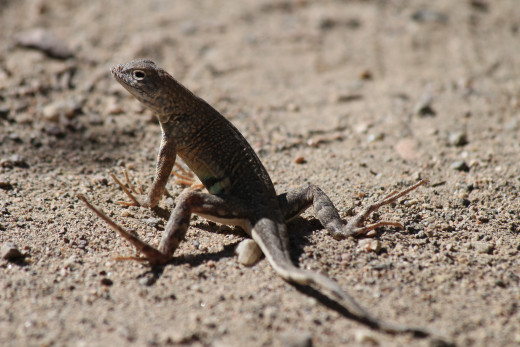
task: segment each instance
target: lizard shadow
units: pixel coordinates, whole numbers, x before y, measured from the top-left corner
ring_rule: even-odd
[[[224,245],[222,250],[216,252],[196,254],[188,254],[177,257],[174,258],[164,265],[154,265],[136,277],[140,279],[145,278],[145,283],[148,287],[154,285],[160,278],[164,272],[166,266],[172,265],[174,266],[188,264],[192,267],[196,267],[211,260],[219,260],[225,258],[230,258],[234,256],[234,250],[239,242],[239,241],[226,245]]]
[[[324,229],[324,226],[315,218],[306,219],[302,217],[297,217],[288,224],[289,233],[291,244],[291,257],[296,266],[300,266],[298,260],[304,251],[304,246],[309,243],[309,239],[315,231]],[[308,285],[303,285],[289,282],[294,288],[305,295],[312,297],[327,308],[335,311],[346,318],[365,325],[372,329],[379,330],[380,326],[375,322],[355,314],[350,311],[340,302],[312,287]],[[425,338],[429,336],[429,332],[418,330],[410,331],[415,338]]]
[[[291,257],[294,263],[299,266],[298,260],[304,252],[304,246],[309,243],[309,239],[314,232],[324,228],[320,222],[316,218],[306,219],[301,217],[297,217],[288,224],[289,233],[291,244]],[[335,311],[344,317],[348,319],[356,321],[369,327],[375,329],[379,327],[371,321],[358,316],[349,311],[344,305],[310,286],[293,283],[289,283],[300,292],[315,299],[323,305],[330,309]],[[425,336],[416,336],[420,338]]]
[[[304,252],[304,247],[310,243],[312,236],[316,231],[324,229],[322,225],[317,219],[313,218],[306,218],[298,216],[289,222],[287,225],[290,243],[290,247],[291,259],[294,263],[298,265],[298,260]]]
[[[297,290],[306,295],[314,298],[320,302],[323,305],[330,309],[335,311],[346,318],[356,321],[369,327],[376,330],[381,328],[374,322],[355,315],[351,312],[339,302],[329,297],[315,289],[309,286],[294,284],[291,283]],[[414,337],[419,338],[426,338],[429,334],[429,333],[418,330],[414,331],[410,331]],[[399,332],[386,332],[392,334],[396,334]]]
[[[223,247],[220,251],[210,253],[206,252],[198,254],[185,254],[179,257],[175,257],[165,265],[156,265],[152,266],[138,276],[139,279],[145,279],[144,283],[148,286],[154,285],[161,277],[166,266],[171,265],[175,266],[178,265],[188,264],[192,267],[197,267],[211,260],[216,261],[225,258],[230,258],[235,256],[234,250],[240,241],[236,241]],[[290,233],[291,249],[291,256],[292,260],[297,262],[304,250],[304,245],[309,243],[308,238],[313,232],[322,228],[320,222],[315,219],[308,220],[301,217],[297,217],[287,226],[291,230],[298,230],[298,232]],[[190,225],[202,230],[218,234],[232,235],[248,237],[246,233],[238,227],[232,228],[225,226],[219,226],[213,222],[205,220],[203,222],[199,221],[192,221]],[[168,220],[170,212],[167,208],[155,207],[152,212],[159,217]]]
[[[152,209],[153,214],[166,221],[166,223],[169,219],[171,214],[171,211],[168,209],[157,206],[153,208]]]
[[[234,251],[240,240],[226,245],[218,252],[206,252],[198,254],[187,254],[171,259],[166,265],[156,265],[152,266],[144,272],[137,276],[145,285],[150,286],[154,285],[162,276],[166,267],[170,265],[174,266],[188,264],[192,267],[196,267],[211,260],[216,261],[225,258],[230,258],[235,256]],[[314,232],[324,228],[317,219],[306,219],[302,217],[297,217],[288,224],[291,248],[291,257],[294,263],[298,266],[298,259],[304,251],[304,245],[309,243],[308,239]],[[323,305],[328,308],[335,311],[347,319],[353,320],[377,330],[380,328],[375,322],[364,318],[349,311],[344,305],[310,286],[289,282],[294,288],[303,294],[314,298]],[[239,228],[228,228],[222,232],[215,222],[208,222],[204,223],[195,223],[197,228],[214,233],[225,234],[234,234],[240,236],[245,236],[245,233]],[[412,332],[415,337],[424,338],[429,334],[418,330]],[[161,209],[163,213],[168,210]]]
[[[296,217],[287,224],[289,235],[291,254],[291,260],[297,264],[300,257],[304,252],[304,247],[309,244],[313,233],[324,228],[318,220],[314,218],[308,219],[301,217]],[[251,238],[239,227],[235,227],[224,225],[226,224],[220,225],[214,222],[202,218],[200,219],[190,221],[190,227],[194,227],[214,234],[233,235],[247,238]],[[152,209],[153,214],[167,222],[171,214],[171,210],[157,206]],[[199,263],[192,265],[201,265]],[[213,260],[215,257],[211,257]]]

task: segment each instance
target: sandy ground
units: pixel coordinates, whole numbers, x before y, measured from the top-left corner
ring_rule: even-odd
[[[110,179],[111,172],[120,176],[123,165],[148,188],[152,177],[160,130],[152,114],[144,109],[110,77],[108,66],[141,57],[151,58],[228,117],[250,141],[269,171],[279,193],[312,181],[326,191],[346,218],[360,206],[427,177],[431,182],[394,205],[384,208],[374,218],[402,221],[405,230],[383,229],[376,234],[382,249],[376,252],[359,240],[334,241],[309,212],[289,225],[295,263],[334,278],[376,316],[396,322],[426,326],[452,337],[459,346],[508,346],[520,344],[519,176],[520,82],[520,8],[516,0],[354,1],[140,1],[5,0],[0,2],[0,239],[3,249],[0,264],[0,346],[194,345],[203,346],[304,346],[310,338],[314,346],[379,345],[385,346],[430,345],[432,340],[380,333],[336,313],[281,280],[264,259],[251,269],[238,264],[233,249],[245,237],[241,231],[195,218],[172,264],[158,269],[132,261],[115,261],[113,257],[135,255],[134,250],[95,216],[75,196],[81,192],[127,228],[135,230],[146,240],[157,245],[166,220],[147,209],[118,206],[124,194]],[[32,30],[51,36],[45,48]],[[184,189],[172,180],[167,187],[176,196]],[[22,258],[10,257],[8,243],[21,252]],[[161,206],[171,210],[174,200],[162,199]]]

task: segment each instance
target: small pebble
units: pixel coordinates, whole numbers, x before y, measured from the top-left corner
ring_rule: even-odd
[[[381,243],[379,240],[373,239],[363,239],[358,242],[358,248],[359,248],[364,251],[368,252],[372,251],[378,253],[381,249]]]
[[[6,106],[0,106],[0,119],[7,119],[9,115],[10,111],[10,108]]]
[[[126,209],[122,211],[121,214],[122,217],[133,217],[133,215],[131,211],[127,209]]]
[[[92,182],[95,184],[104,185],[102,186],[107,186],[108,184],[108,180],[105,176],[101,175],[97,175],[92,178]]]
[[[297,104],[291,103],[289,103],[286,108],[287,108],[287,111],[294,112],[296,112],[300,110],[300,108]]]
[[[485,254],[492,254],[494,249],[494,245],[492,243],[484,242],[476,242],[471,246],[478,252],[476,253]]]
[[[417,199],[408,199],[410,200],[405,200],[405,202],[403,204],[404,206],[409,207],[415,205],[419,203],[419,200]]]
[[[373,134],[369,134],[367,137],[367,142],[372,143],[370,142],[382,141],[384,139],[385,135],[385,134],[380,132],[380,133]]]
[[[369,345],[367,344],[374,345],[378,345],[380,344],[379,340],[375,334],[371,331],[363,329],[364,330],[360,330],[356,331],[355,335],[355,339],[357,343],[364,345]]]
[[[372,230],[368,231],[365,235],[368,237],[373,237],[377,235],[377,231],[375,230]]]
[[[161,218],[149,217],[151,218],[142,219],[144,220],[142,221],[151,226],[157,227],[162,221],[162,219]]]
[[[433,101],[431,96],[427,94],[426,93],[419,101],[415,106],[414,109],[414,113],[421,117],[434,116],[437,114],[431,105],[432,101]]]
[[[490,219],[489,218],[487,215],[479,215],[478,214],[477,219],[480,223],[488,223]]]
[[[411,18],[413,20],[420,23],[435,23],[433,22],[440,23],[445,23],[447,22],[449,17],[446,14],[432,10],[428,9],[421,9],[412,13]]]
[[[1,159],[0,162],[0,167],[9,168],[10,168],[10,169],[14,167],[14,164],[8,159]]]
[[[420,231],[416,234],[416,238],[420,239],[425,238],[427,237],[426,233],[422,230]]]
[[[489,5],[486,1],[480,0],[471,0],[470,3],[470,4],[473,8],[482,12],[487,12],[489,9]]]
[[[139,279],[138,283],[144,286],[149,286],[153,285],[156,281],[156,278],[151,274],[149,274]]]
[[[26,168],[30,167],[22,156],[18,154],[14,154],[8,159],[13,162],[14,166],[19,167]]]
[[[65,133],[60,127],[58,124],[50,123],[44,126],[44,131],[48,134],[54,136],[58,138],[62,138],[65,137]]]
[[[365,133],[369,130],[368,129],[372,127],[373,125],[372,123],[364,122],[360,122],[354,126],[354,131],[359,134]]]
[[[59,38],[51,32],[42,28],[37,28],[18,34],[15,38],[15,42],[18,46],[37,49],[54,58],[61,59],[66,59],[73,56],[73,52],[64,41]]]
[[[448,144],[451,146],[460,147],[465,145],[468,144],[467,136],[466,133],[462,132],[453,132],[449,134],[448,140]]]
[[[5,190],[11,190],[13,189],[13,185],[6,179],[4,179],[0,177],[0,189]]]
[[[211,268],[215,268],[216,266],[215,261],[211,260],[209,260],[206,264],[207,267]]]
[[[19,143],[23,143],[23,141],[21,137],[18,133],[14,132],[8,135],[8,139],[14,142]]]
[[[359,75],[360,79],[365,80],[372,80],[373,78],[373,73],[369,70],[365,70]]]
[[[458,170],[456,171],[469,172],[470,170],[470,168],[465,161],[455,161],[450,165],[451,169]]]
[[[395,145],[395,149],[402,159],[407,160],[412,160],[416,159],[420,156],[419,155],[417,151],[418,143],[416,140],[412,139],[402,139]]]
[[[29,166],[23,157],[17,154],[15,154],[11,156],[11,157],[0,160],[0,167],[11,168],[15,167],[28,168]]]
[[[122,108],[117,102],[115,99],[109,99],[108,103],[105,109],[106,113],[112,115],[116,115],[121,114],[124,112]]]
[[[0,254],[2,258],[10,261],[18,259],[22,257],[23,257],[23,255],[19,250],[15,244],[11,243],[4,243],[1,248],[0,250]]]
[[[306,161],[304,157],[302,156],[297,157],[294,161],[294,163],[298,164],[302,164],[306,163]]]
[[[363,95],[359,94],[335,94],[331,96],[331,101],[338,103],[343,103],[355,101],[363,99]]]
[[[100,284],[107,286],[111,286],[113,285],[113,281],[111,279],[104,277],[106,278],[102,278],[100,282],[102,283]]]
[[[82,113],[83,101],[79,100],[69,99],[61,100],[55,101],[43,107],[42,112],[43,118],[48,121],[56,123],[60,121],[60,117],[65,117],[68,119],[72,119],[77,115]]]
[[[311,147],[316,148],[320,145],[321,142],[322,144],[322,140],[320,139],[311,139],[307,140],[307,145]]]
[[[175,202],[173,198],[172,197],[168,197],[165,202],[167,206],[172,207],[175,205]]]
[[[55,122],[57,123],[59,121],[60,113],[58,106],[54,103],[53,103],[43,107],[42,112],[43,117],[46,121]]]
[[[337,25],[337,20],[334,19],[329,17],[323,17],[325,18],[320,18],[318,25],[319,28],[325,30],[331,29]]]
[[[237,246],[235,250],[235,254],[238,255],[238,262],[246,266],[251,266],[260,260],[263,254],[260,248],[253,239],[245,239]]]
[[[312,347],[312,339],[311,334],[305,331],[297,330],[293,330],[291,331],[285,332],[280,335],[283,347]]]

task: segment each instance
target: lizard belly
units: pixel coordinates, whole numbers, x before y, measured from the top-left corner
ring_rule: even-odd
[[[202,157],[191,158],[179,153],[178,154],[199,179],[207,190],[212,194],[220,194],[226,191],[226,190],[230,185],[230,180],[228,175],[225,170],[212,168],[213,167],[205,162]]]
[[[197,215],[214,222],[220,223],[221,224],[237,226],[241,227],[249,236],[251,236],[251,232],[252,226],[250,221],[246,219],[240,218],[233,218],[221,217],[213,215],[197,213]]]

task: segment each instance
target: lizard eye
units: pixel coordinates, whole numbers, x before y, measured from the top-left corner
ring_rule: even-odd
[[[134,71],[133,72],[133,77],[137,80],[143,80],[145,78],[145,74],[144,71],[140,70],[136,70]]]

